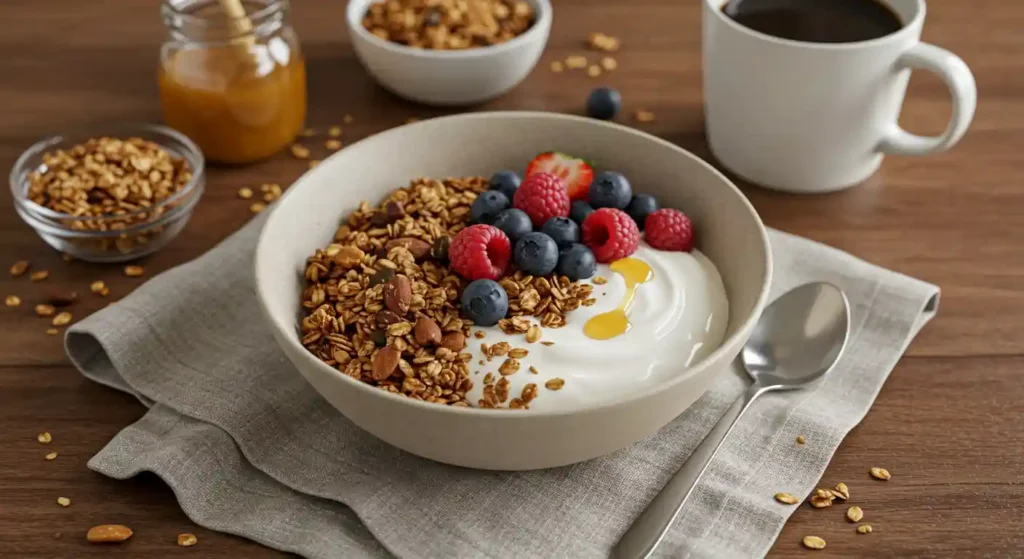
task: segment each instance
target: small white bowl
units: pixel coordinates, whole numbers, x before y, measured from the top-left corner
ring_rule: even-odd
[[[384,40],[367,31],[362,25],[362,20],[370,5],[380,0],[349,0],[346,18],[350,36],[359,59],[370,74],[385,88],[406,99],[429,105],[442,106],[457,106],[481,103],[497,97],[507,92],[524,80],[537,63],[548,40],[552,19],[552,7],[548,0],[527,0],[535,12],[535,22],[525,33],[498,45],[460,50],[438,50],[414,48]]]
[[[267,220],[256,249],[255,278],[257,296],[273,335],[297,370],[328,401],[356,425],[398,448],[433,460],[468,467],[503,470],[524,470],[566,465],[613,452],[653,434],[695,402],[720,375],[726,372],[746,341],[765,304],[773,268],[766,230],[753,207],[736,187],[713,167],[669,142],[620,125],[575,116],[530,112],[491,112],[437,118],[395,128],[348,146],[306,173],[287,192]],[[590,407],[567,410],[526,410],[521,412],[445,406],[393,394],[356,380],[321,361],[301,345],[299,319],[307,256],[330,243],[337,227],[364,199],[376,204],[390,192],[418,177],[486,176],[501,168],[521,169],[538,151],[560,149],[624,173],[637,188],[658,197],[666,207],[685,208],[699,232],[698,246],[718,267],[729,301],[729,319],[724,342],[709,355],[665,381]]]

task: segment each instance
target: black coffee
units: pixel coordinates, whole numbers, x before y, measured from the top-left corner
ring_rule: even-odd
[[[730,0],[723,8],[723,12],[731,19],[753,30],[776,37],[798,41],[824,43],[842,43],[863,41],[878,38],[898,31],[903,25],[898,16],[887,6],[877,0]]]

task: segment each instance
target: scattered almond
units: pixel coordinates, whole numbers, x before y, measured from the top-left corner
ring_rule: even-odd
[[[42,444],[49,444],[52,440],[52,435],[48,432],[42,432],[37,435],[37,441]]]
[[[24,275],[30,266],[29,262],[25,260],[19,260],[12,264],[10,268],[10,275],[14,277],[18,277]]]
[[[65,507],[67,507],[71,505],[71,501],[69,498],[65,497],[59,497],[57,498],[57,502],[60,506]]]
[[[30,273],[30,281],[36,282],[43,281],[49,277],[49,270],[41,270]]]
[[[144,273],[144,269],[142,266],[134,265],[125,266],[123,272],[125,276],[130,277],[141,277]]]
[[[826,546],[826,541],[820,537],[814,536],[805,536],[802,540],[802,544],[807,548],[817,550],[824,549]]]
[[[14,295],[8,295],[5,299],[5,303],[7,307],[17,307],[21,305],[21,300],[18,296]]]
[[[409,278],[404,275],[397,275],[384,285],[383,291],[384,303],[387,308],[396,314],[403,315],[408,311],[412,300],[411,284]]]
[[[858,534],[868,534],[872,532],[873,530],[871,525],[867,524],[863,524],[863,525],[858,526],[856,530]]]
[[[196,545],[198,542],[197,538],[194,534],[188,533],[184,533],[177,536],[177,545],[184,547],[190,547]]]
[[[855,523],[860,521],[863,517],[863,512],[861,508],[857,506],[851,506],[846,512],[846,518],[851,522]]]
[[[440,346],[454,352],[460,352],[465,346],[465,336],[460,332],[451,332],[443,336]]]
[[[414,335],[416,342],[422,346],[439,344],[442,338],[442,334],[440,328],[434,320],[425,316],[420,316],[417,320],[414,329]]]
[[[779,502],[785,504],[796,504],[799,500],[798,498],[788,493],[780,492],[775,494],[774,498]]]
[[[396,369],[401,358],[401,352],[391,346],[387,346],[380,349],[377,353],[372,362],[372,375],[375,380],[380,381],[388,378]]]
[[[87,541],[91,543],[117,543],[122,542],[130,538],[133,534],[132,530],[125,526],[121,525],[99,525],[89,529],[86,536]]]
[[[46,317],[53,316],[56,312],[54,306],[47,304],[37,304],[34,309],[37,316]]]

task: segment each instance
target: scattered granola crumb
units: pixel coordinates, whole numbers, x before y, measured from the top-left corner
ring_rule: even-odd
[[[242,199],[248,199],[252,198],[253,194],[253,190],[247,187],[243,187],[238,190],[238,197]]]
[[[312,128],[307,128],[302,131],[300,135],[303,137],[314,137],[316,134],[316,130]]]
[[[48,317],[54,315],[56,311],[54,306],[47,304],[39,304],[35,306],[34,310],[37,316],[44,317]]]
[[[867,524],[863,524],[863,525],[858,526],[856,530],[858,534],[868,534],[872,532],[873,530],[871,525]]]
[[[89,529],[86,536],[87,541],[91,543],[117,543],[122,542],[130,538],[133,533],[131,529],[122,525],[98,525]]]
[[[57,452],[53,452],[46,454],[44,458],[48,461],[51,461],[57,458],[58,454]]]
[[[65,497],[59,497],[57,498],[57,502],[60,506],[65,507],[67,507],[71,505],[71,501],[69,498]]]
[[[493,383],[495,378],[494,374],[490,372],[488,372],[485,376],[483,380],[484,384],[488,385]]]
[[[52,440],[52,435],[48,432],[42,432],[37,435],[37,441],[42,444],[49,444]]]
[[[328,128],[328,136],[334,138],[342,136],[342,130],[341,126],[335,125]]]
[[[565,60],[565,67],[570,70],[586,68],[589,64],[587,59],[585,56],[577,55],[569,55]]]
[[[535,366],[530,366],[528,369],[530,373],[535,374],[539,374],[539,372],[536,368]]]
[[[650,123],[655,121],[655,114],[651,111],[643,109],[637,109],[634,113],[634,117],[636,121],[643,123]]]
[[[184,547],[190,547],[196,545],[198,542],[197,538],[194,534],[188,533],[182,533],[177,536],[177,545]]]
[[[603,285],[608,283],[608,279],[602,276],[595,276],[592,280],[594,284],[599,285]]]
[[[621,41],[616,37],[610,36],[600,32],[591,32],[588,36],[587,41],[587,45],[590,49],[607,52],[614,52],[620,49]]]
[[[73,317],[71,313],[66,311],[58,314],[52,319],[53,326],[58,327],[64,326],[70,323]]]
[[[265,204],[258,202],[251,204],[249,209],[251,213],[257,214],[265,210],[266,207]]]
[[[600,76],[602,72],[601,67],[596,65],[590,65],[587,69],[587,73],[589,77],[595,78]]]
[[[336,151],[342,147],[342,141],[335,139],[330,139],[324,142],[325,148],[332,151]]]
[[[826,541],[820,537],[814,536],[805,536],[802,540],[802,544],[807,548],[817,550],[824,549],[826,546]]]
[[[611,57],[607,56],[601,59],[601,65],[604,70],[609,72],[613,71],[617,69],[617,60]]]
[[[861,508],[857,506],[851,506],[846,512],[846,518],[851,522],[855,523],[860,521],[863,517],[863,512]]]
[[[841,498],[843,500],[848,500],[850,496],[849,489],[847,485],[840,481],[832,492],[837,498]]]
[[[144,272],[144,268],[142,266],[134,265],[125,266],[123,272],[125,276],[130,277],[138,277],[142,276]]]
[[[554,378],[545,382],[545,388],[555,391],[559,390],[565,385],[565,380],[561,378]]]
[[[351,124],[354,120],[354,118],[349,114],[345,114],[342,120],[343,124]]]
[[[511,358],[506,359],[499,368],[499,373],[504,376],[509,376],[515,374],[519,371],[520,365],[519,361],[515,358],[509,357]]]
[[[308,159],[310,155],[310,150],[306,147],[300,144],[293,144],[290,148],[291,153],[295,158],[300,159]]]
[[[884,468],[872,467],[870,471],[871,476],[877,479],[882,480],[888,480],[891,478],[891,474]]]
[[[95,294],[101,294],[107,289],[104,281],[100,280],[95,280],[90,285],[90,291]]]
[[[310,159],[308,163],[308,169],[312,169],[316,167],[322,163],[322,161],[317,159]]]
[[[809,500],[810,505],[815,508],[823,508],[832,506],[835,497],[830,490],[818,488]]]
[[[12,264],[10,268],[10,275],[14,277],[19,277],[25,273],[29,269],[30,265],[29,261],[23,260],[19,260]]]
[[[479,330],[474,333],[474,337],[478,339],[484,339],[485,337],[485,332],[481,330]]]
[[[49,277],[49,270],[41,270],[30,273],[30,281],[36,282],[43,281]]]
[[[529,353],[528,349],[522,348],[514,348],[509,351],[508,355],[513,358],[520,359],[527,357]]]
[[[550,70],[554,73],[560,73],[564,71],[564,66],[561,61],[555,60],[550,63]]]
[[[798,445],[802,445],[806,444],[806,440],[805,436],[799,434],[796,438],[796,442]]]
[[[7,307],[18,307],[21,303],[21,299],[16,295],[8,295],[5,299],[5,303]]]
[[[526,338],[527,343],[533,343],[537,341],[541,338],[542,334],[541,329],[535,325],[533,325],[527,330],[525,340]]]
[[[54,336],[58,334],[59,334],[59,330],[56,328],[51,327],[46,329],[46,334],[49,335]]]
[[[799,500],[798,498],[788,493],[780,492],[775,494],[774,498],[779,502],[785,504],[796,504]]]

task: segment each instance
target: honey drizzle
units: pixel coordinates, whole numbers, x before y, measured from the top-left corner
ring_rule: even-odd
[[[650,281],[653,277],[653,271],[647,263],[634,258],[624,258],[611,263],[610,269],[622,276],[627,287],[622,301],[617,308],[597,315],[591,318],[584,324],[583,331],[587,337],[597,340],[607,340],[618,336],[628,331],[631,326],[628,320],[627,313],[628,309],[635,297],[637,287],[641,284]]]

